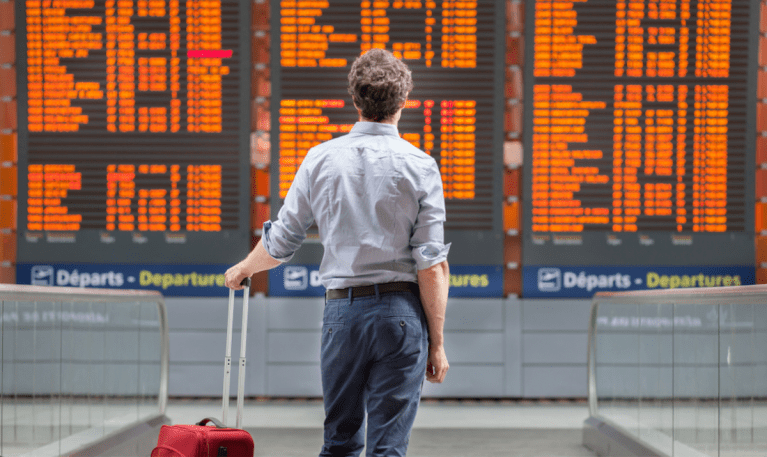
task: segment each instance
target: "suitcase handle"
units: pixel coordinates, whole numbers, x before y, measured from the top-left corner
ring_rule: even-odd
[[[245,380],[247,321],[248,317],[248,301],[251,283],[251,277],[246,277],[241,283],[244,287],[241,339],[239,371],[237,405],[236,428],[240,428],[242,420],[242,414],[244,399],[244,386]],[[229,293],[227,328],[227,334],[224,367],[224,380],[222,404],[222,421],[224,424],[228,422],[229,398],[229,388],[231,369],[231,352],[233,321],[233,312],[235,291],[230,288]]]
[[[209,418],[205,418],[196,424],[196,425],[201,426],[206,426],[206,424],[211,423],[217,428],[227,428],[223,423],[216,419],[211,417],[207,417]]]

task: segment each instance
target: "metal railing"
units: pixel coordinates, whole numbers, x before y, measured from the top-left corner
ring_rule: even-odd
[[[588,390],[590,417],[584,425],[584,444],[602,455],[679,456],[767,456],[767,286],[746,286],[689,290],[651,291],[597,294],[592,303],[588,339]]]
[[[121,447],[123,455],[148,453],[137,443],[127,443],[138,435],[155,429],[168,420],[164,415],[167,403],[169,366],[169,341],[166,309],[162,295],[156,292],[48,287],[0,284],[0,343],[2,358],[0,378],[0,455],[52,456],[57,455],[108,455],[111,447]]]

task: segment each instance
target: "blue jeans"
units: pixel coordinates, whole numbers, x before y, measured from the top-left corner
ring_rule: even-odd
[[[367,412],[367,456],[405,456],[421,393],[428,355],[428,331],[420,299],[410,292],[391,292],[364,297],[327,300],[324,312],[321,349],[321,364],[324,405],[326,416],[324,424],[324,444],[320,456],[359,456],[365,442],[365,416]]]

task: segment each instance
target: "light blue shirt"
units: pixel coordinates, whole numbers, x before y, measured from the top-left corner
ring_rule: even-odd
[[[276,221],[264,223],[263,244],[270,256],[283,262],[290,260],[305,238],[307,230],[316,219],[324,252],[320,270],[321,283],[328,289],[334,289],[399,281],[417,282],[417,270],[425,269],[446,260],[450,245],[444,245],[445,206],[440,173],[434,158],[400,138],[395,125],[358,121],[347,135],[328,141],[310,149],[295,176]]]

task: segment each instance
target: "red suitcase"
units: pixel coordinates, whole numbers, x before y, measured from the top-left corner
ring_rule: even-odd
[[[223,423],[211,418],[204,419],[195,425],[184,425],[162,426],[157,445],[151,453],[151,457],[254,457],[254,442],[249,433],[241,429],[244,392],[246,357],[246,344],[250,277],[243,280],[244,290],[241,342],[239,365],[236,428],[227,428],[225,425],[228,415],[231,366],[231,352],[234,298],[234,290],[230,290],[229,299],[226,348],[224,370],[223,404],[222,411]],[[210,421],[215,427],[207,426]]]

